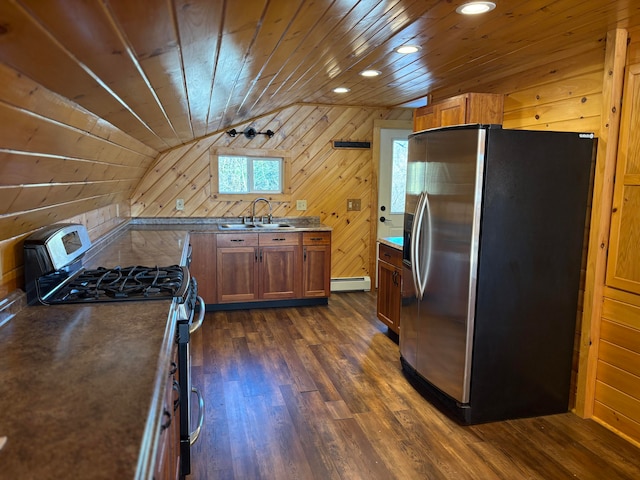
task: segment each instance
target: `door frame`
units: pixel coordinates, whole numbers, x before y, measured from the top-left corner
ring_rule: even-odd
[[[379,170],[381,144],[380,139],[381,133],[381,129],[404,129],[413,131],[413,119],[401,120],[382,120],[378,119],[374,120],[373,131],[372,159],[373,167],[372,204],[370,212],[370,233],[369,270],[372,274],[373,279],[377,277],[377,255],[378,257],[377,240],[378,200]]]

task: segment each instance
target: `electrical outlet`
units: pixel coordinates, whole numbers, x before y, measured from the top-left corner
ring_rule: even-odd
[[[297,200],[296,203],[296,207],[298,211],[302,211],[307,210],[307,201],[305,200]]]
[[[184,199],[177,199],[176,202],[176,210],[182,211],[185,207]]]
[[[348,199],[347,202],[347,211],[360,211],[361,209],[361,200],[359,199]]]

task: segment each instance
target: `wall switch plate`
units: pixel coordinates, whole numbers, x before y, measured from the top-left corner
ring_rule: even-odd
[[[176,202],[176,210],[182,211],[185,207],[184,199],[177,199]]]
[[[348,199],[347,202],[347,211],[360,211],[361,209],[361,200],[359,199]]]
[[[297,200],[296,203],[296,209],[300,211],[308,210],[307,209],[307,201],[305,200]]]

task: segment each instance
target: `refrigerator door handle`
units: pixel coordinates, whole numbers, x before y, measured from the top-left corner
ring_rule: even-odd
[[[420,236],[422,229],[422,224],[426,197],[426,193],[421,193],[416,207],[412,229],[411,260],[415,294],[418,299],[422,299],[423,292],[422,279],[420,275],[420,248],[421,240]]]
[[[424,272],[424,277],[420,279],[420,290],[419,299],[422,300],[425,292],[430,271],[430,266],[432,254],[433,236],[432,219],[428,194],[425,192],[424,197],[423,211],[421,213],[421,217],[426,214],[427,228],[427,241],[426,245],[427,247],[425,250],[426,258],[422,260],[426,262],[424,270],[420,270]]]

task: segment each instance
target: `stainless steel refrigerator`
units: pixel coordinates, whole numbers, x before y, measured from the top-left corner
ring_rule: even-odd
[[[577,133],[509,130],[492,125],[469,125],[417,132],[409,137],[403,256],[403,293],[399,340],[402,366],[407,376],[425,396],[465,424],[566,412],[568,405],[587,208],[595,146],[593,135]]]

